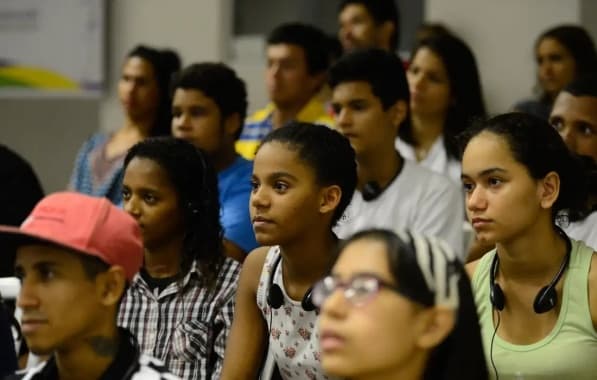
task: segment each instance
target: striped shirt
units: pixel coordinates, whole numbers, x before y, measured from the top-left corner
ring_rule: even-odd
[[[134,338],[129,332],[123,329],[119,329],[121,337],[119,344],[118,351],[113,361],[103,373],[98,380],[180,380],[180,378],[168,372],[163,363],[155,358],[140,354],[139,348]],[[40,363],[36,367],[20,371],[6,378],[6,380],[50,380],[59,379],[58,369],[53,355],[47,362]]]
[[[140,274],[136,275],[120,305],[118,324],[130,330],[138,339],[142,352],[163,360],[170,371],[184,379],[219,379],[223,361],[226,340],[232,323],[234,307],[234,301],[240,269],[240,263],[226,257],[211,292],[201,285],[201,275],[197,262],[193,262],[190,270],[181,281],[174,281],[161,291],[157,288],[152,290]]]

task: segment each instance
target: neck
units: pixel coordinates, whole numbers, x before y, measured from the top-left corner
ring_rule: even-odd
[[[305,106],[308,103],[309,99],[303,101],[292,104],[276,104],[276,107],[272,114],[272,121],[273,129],[277,129],[285,125],[296,118],[296,117]]]
[[[337,247],[338,241],[337,237],[328,229],[319,236],[310,235],[308,239],[303,239],[296,242],[287,244],[279,247],[283,258],[283,266],[285,282],[312,284],[323,276],[331,267],[335,259],[335,252]]]
[[[566,240],[557,232],[551,224],[546,223],[543,225],[536,225],[532,230],[527,232],[521,237],[513,239],[508,242],[497,243],[496,246],[500,261],[498,275],[504,278],[513,280],[518,282],[543,283],[552,278],[561,264],[567,252]]]
[[[145,247],[144,262],[144,268],[151,277],[156,278],[163,278],[175,276],[179,273],[181,269],[180,267],[182,258],[183,244],[183,240],[181,236],[180,238],[172,239],[168,242],[157,247]]]
[[[234,144],[231,144],[230,146],[215,154],[211,155],[210,159],[217,173],[223,171],[232,165],[238,156],[237,152],[235,151]]]
[[[405,362],[401,363],[394,367],[379,369],[378,371],[365,374],[361,376],[350,378],[350,380],[392,380],[396,379],[405,380],[419,380],[423,379],[424,371],[427,359],[427,355],[418,350],[411,354],[408,360],[408,364],[405,365]]]
[[[119,337],[116,325],[112,322],[110,326],[105,328],[104,331],[87,337],[75,347],[71,347],[55,350],[55,358],[60,380],[99,379],[113,361],[117,354],[119,343]]]
[[[411,122],[415,148],[421,152],[420,157],[424,158],[431,147],[442,133],[444,129],[445,117],[442,115],[415,115],[413,114],[411,118]]]
[[[397,172],[403,164],[403,160],[392,146],[392,150],[381,154],[376,154],[375,156],[365,157],[361,156],[357,157],[357,173],[358,179],[357,188],[360,192],[367,182],[374,181],[383,189],[389,185],[396,175]]]
[[[152,114],[151,116],[142,118],[133,118],[127,115],[126,117],[124,125],[122,129],[124,133],[131,134],[131,135],[138,134],[140,140],[141,140],[149,136],[154,125],[155,118]]]

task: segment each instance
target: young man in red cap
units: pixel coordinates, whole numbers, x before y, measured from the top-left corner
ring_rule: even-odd
[[[128,331],[117,327],[116,318],[118,307],[126,287],[142,264],[143,252],[139,227],[134,219],[104,198],[97,198],[75,193],[64,192],[50,195],[41,200],[20,227],[0,226],[0,237],[16,245],[15,272],[22,282],[17,304],[22,310],[22,332],[32,353],[51,356],[48,361],[28,371],[14,374],[9,379],[178,379],[165,369],[159,361],[141,354],[133,337]]]

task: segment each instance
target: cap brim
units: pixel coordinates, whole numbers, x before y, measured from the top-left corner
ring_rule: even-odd
[[[78,249],[57,241],[31,233],[23,231],[18,227],[10,226],[0,226],[0,277],[13,276],[15,263],[16,251],[20,246],[37,243],[48,244],[67,249],[76,252],[85,253],[90,254],[86,252],[82,252]]]

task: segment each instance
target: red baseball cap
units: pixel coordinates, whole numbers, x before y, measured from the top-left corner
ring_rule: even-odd
[[[73,192],[59,192],[47,196],[38,202],[29,216],[19,227],[0,225],[0,237],[15,240],[16,246],[38,242],[48,243],[71,250],[81,254],[94,256],[111,266],[115,265],[123,268],[130,282],[141,267],[143,260],[143,248],[141,234],[138,224],[130,215],[113,205],[108,199],[95,197]]]

